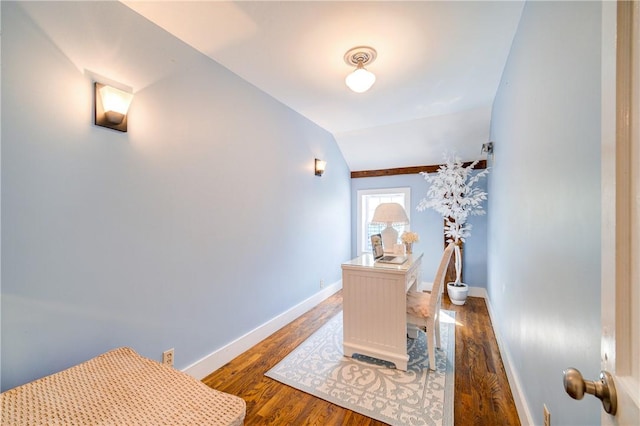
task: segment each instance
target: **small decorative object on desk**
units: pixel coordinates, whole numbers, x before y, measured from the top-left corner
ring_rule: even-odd
[[[414,242],[418,242],[419,240],[419,236],[417,233],[413,232],[406,231],[402,233],[401,239],[405,245],[407,255],[408,254],[412,254],[412,247]]]

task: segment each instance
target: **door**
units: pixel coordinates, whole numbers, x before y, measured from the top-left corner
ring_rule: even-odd
[[[602,370],[611,373],[617,395],[617,410],[614,416],[602,412],[602,425],[640,425],[640,419],[640,248],[640,132],[640,105],[639,96],[640,68],[637,63],[640,56],[639,27],[639,2],[616,2],[602,2],[603,7],[602,142],[602,302],[601,308],[602,324],[602,345],[601,360]],[[596,372],[583,372],[588,376]]]

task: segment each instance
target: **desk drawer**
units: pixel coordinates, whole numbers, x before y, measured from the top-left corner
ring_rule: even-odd
[[[407,271],[405,285],[405,289],[409,290],[408,289],[415,284],[416,288],[419,287],[420,271],[421,267],[421,263],[417,262],[416,264],[412,265],[411,270]]]

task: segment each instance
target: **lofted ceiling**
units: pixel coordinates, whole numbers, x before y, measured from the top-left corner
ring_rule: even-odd
[[[355,171],[426,165],[441,163],[444,150],[456,151],[465,161],[480,158],[480,146],[489,140],[491,107],[523,8],[524,1],[238,1],[125,1],[118,2],[20,2],[21,6],[80,71],[99,73],[124,82],[135,92],[168,74],[200,52],[333,134],[350,170]],[[344,63],[344,53],[361,44],[377,49],[377,59],[366,67],[377,76],[376,84],[367,92],[358,95],[347,88],[343,80],[354,68]],[[144,19],[154,22],[158,27],[138,25]],[[184,43],[196,50],[176,48]]]
[[[479,158],[481,145],[489,139],[491,107],[523,8],[523,1],[296,1],[184,2],[122,1],[129,7],[333,134],[351,170],[366,170],[440,163],[444,150],[454,150],[465,160]],[[377,78],[373,88],[362,94],[353,93],[344,85],[344,78],[352,69],[343,61],[346,51],[361,44],[377,49],[377,60],[367,67]]]

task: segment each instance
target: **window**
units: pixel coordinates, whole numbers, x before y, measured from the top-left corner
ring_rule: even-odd
[[[357,193],[358,200],[357,213],[357,254],[358,256],[365,252],[371,252],[371,242],[370,237],[372,234],[379,233],[386,227],[386,224],[372,224],[371,220],[377,206],[382,203],[393,202],[397,203],[403,206],[410,219],[410,188],[386,188],[384,189],[358,190]],[[409,229],[409,225],[393,225],[399,234]]]

